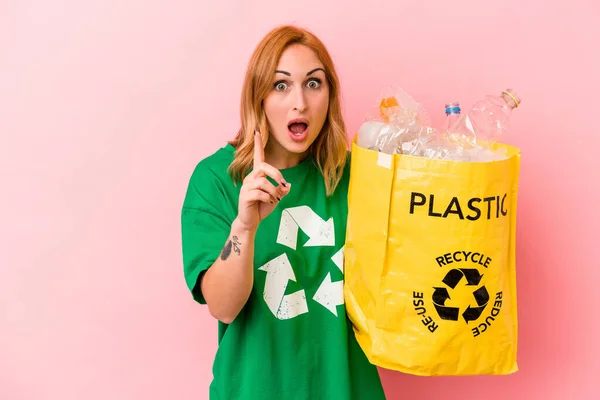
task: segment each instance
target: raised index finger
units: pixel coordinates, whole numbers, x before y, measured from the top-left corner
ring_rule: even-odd
[[[262,138],[260,132],[256,131],[255,132],[254,138],[255,136],[254,145],[254,168],[259,168],[260,166],[264,161],[264,152]]]

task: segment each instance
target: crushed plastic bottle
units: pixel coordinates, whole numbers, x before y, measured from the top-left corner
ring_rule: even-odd
[[[450,102],[445,105],[445,110],[446,118],[444,124],[444,128],[443,130],[445,134],[447,134],[451,126],[455,124],[460,117],[461,113],[460,104],[457,102]]]
[[[357,144],[368,149],[391,154],[402,154],[411,155],[416,152],[422,140],[430,136],[433,131],[429,126],[429,118],[423,106],[402,89],[396,89],[388,88],[385,93],[378,107],[377,117],[367,119],[359,128]]]
[[[458,102],[453,102],[445,104],[445,110],[446,118],[441,132],[434,131],[432,135],[423,138],[417,151],[410,155],[434,159],[463,161],[468,161],[468,158],[461,147],[448,139],[448,134],[449,128],[457,121],[460,116],[460,106]]]
[[[512,89],[507,89],[498,96],[489,95],[475,103],[465,114],[461,114],[459,118],[448,127],[448,138],[470,152],[477,151],[488,150],[497,142],[500,137],[508,128],[511,111],[519,106],[521,100]]]
[[[405,92],[398,88],[393,95],[384,97],[379,106],[379,117],[366,120],[359,129],[357,144],[362,147],[390,154],[398,154],[444,160],[478,162],[499,160],[507,156],[493,146],[507,129],[511,111],[520,105],[521,99],[510,89],[503,91],[500,96],[487,96],[477,102],[463,114],[458,102],[450,102],[444,105],[446,117],[443,128],[439,131],[429,125],[429,118],[422,105]]]

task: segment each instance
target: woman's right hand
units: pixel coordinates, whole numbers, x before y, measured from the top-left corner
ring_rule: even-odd
[[[255,131],[254,150],[254,158],[253,171],[247,175],[243,182],[240,192],[238,212],[237,219],[242,228],[251,231],[256,231],[260,222],[272,212],[282,198],[289,193],[291,185],[285,181],[279,170],[264,162],[264,152],[261,134]],[[266,178],[269,177],[279,183],[276,187]]]

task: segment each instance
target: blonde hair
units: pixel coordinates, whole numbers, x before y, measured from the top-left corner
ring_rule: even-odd
[[[258,45],[253,54],[248,65],[241,97],[241,127],[235,139],[230,142],[236,149],[234,159],[228,170],[234,180],[241,181],[253,166],[254,132],[259,131],[262,135],[263,143],[267,143],[269,136],[269,128],[262,104],[272,88],[272,80],[280,58],[285,49],[292,44],[305,45],[314,51],[324,67],[329,88],[329,101],[328,114],[321,131],[309,149],[309,153],[314,157],[317,166],[323,175],[328,197],[333,193],[342,177],[347,155],[348,145],[340,104],[339,81],[333,62],[324,44],[312,33],[304,29],[292,26],[281,26],[268,33]]]

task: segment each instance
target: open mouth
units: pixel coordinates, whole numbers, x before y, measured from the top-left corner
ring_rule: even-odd
[[[289,123],[288,128],[292,133],[296,135],[300,135],[304,133],[307,129],[308,128],[308,124],[303,122],[294,122],[290,124]]]
[[[297,142],[303,141],[307,138],[308,134],[308,120],[305,118],[297,118],[289,121],[288,126],[288,130],[291,139]]]

